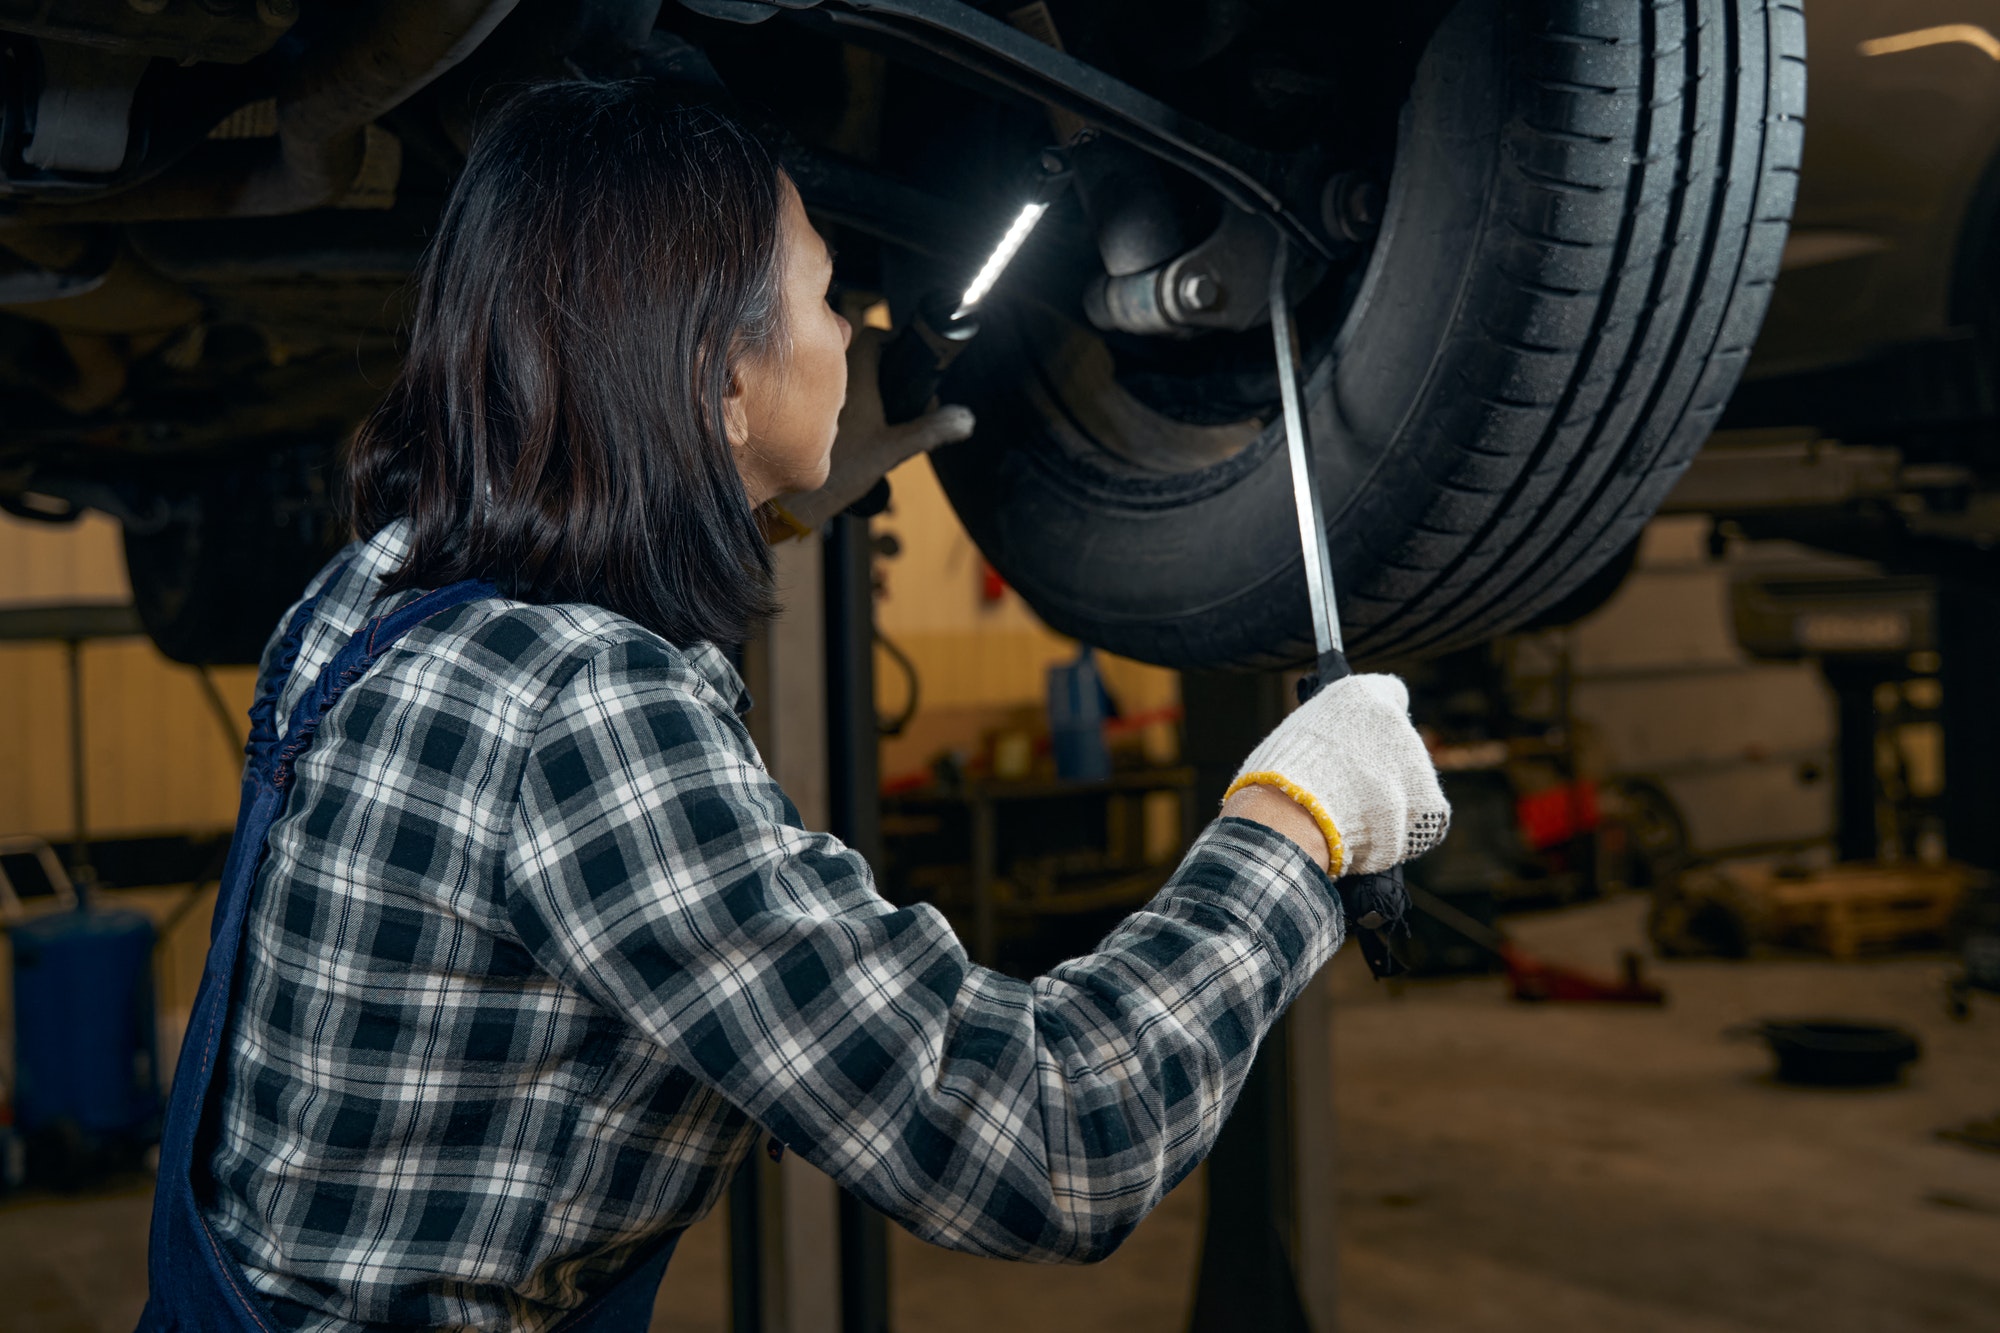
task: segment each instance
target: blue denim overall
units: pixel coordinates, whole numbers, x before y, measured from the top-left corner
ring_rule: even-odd
[[[404,607],[371,620],[334,656],[296,706],[282,741],[275,730],[276,707],[318,603],[318,594],[299,607],[287,629],[277,658],[253,705],[239,815],[216,902],[210,948],[173,1082],[162,1142],[149,1246],[150,1298],[139,1324],[140,1333],[271,1333],[281,1327],[202,1217],[201,1199],[211,1186],[206,1172],[218,1119],[219,1065],[224,1055],[236,968],[255,881],[270,830],[284,811],[297,759],[310,745],[323,718],[347,688],[401,637],[429,618],[466,602],[496,595],[492,583],[468,581],[424,594]],[[678,1233],[674,1231],[607,1290],[556,1325],[563,1332],[643,1333]]]

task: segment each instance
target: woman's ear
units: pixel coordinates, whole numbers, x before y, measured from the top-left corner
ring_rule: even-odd
[[[744,377],[737,368],[731,368],[723,401],[725,438],[732,451],[742,453],[749,441],[748,394]]]

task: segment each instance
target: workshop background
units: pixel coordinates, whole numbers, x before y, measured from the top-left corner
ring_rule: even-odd
[[[1961,969],[1941,904],[1965,893],[1936,832],[1942,770],[1936,650],[1904,654],[1894,698],[1870,699],[1887,889],[1851,946],[1833,936],[1840,709],[1823,662],[1759,660],[1742,647],[1735,617],[1745,590],[1855,573],[1795,545],[1730,539],[1700,515],[1655,520],[1611,599],[1570,628],[1509,636],[1461,661],[1411,669],[1460,806],[1455,841],[1476,834],[1507,849],[1418,879],[1534,955],[1613,987],[1629,951],[1667,1003],[1524,1003],[1484,951],[1430,929],[1430,976],[1379,984],[1347,953],[1327,973],[1338,1150],[1339,1309],[1347,1329],[1505,1329],[1596,1324],[1654,1329],[1988,1327],[2000,1290],[1990,1258],[2000,1215],[2000,1159],[1991,1150],[2000,1095],[1991,999],[1954,1019],[1947,989]],[[1016,785],[1062,805],[1091,802],[1094,783],[1056,781],[1047,722],[1048,675],[1078,654],[992,578],[919,460],[894,474],[894,505],[875,520],[877,712],[892,720],[918,701],[900,733],[881,740],[892,892],[910,892],[911,871],[972,931],[965,847],[937,851],[941,788]],[[105,905],[146,914],[166,930],[154,956],[161,1053],[178,1041],[207,937],[205,885],[151,881],[194,874],[234,818],[236,750],[200,678],[129,633],[78,645],[85,819]],[[891,1311],[896,1329],[1163,1329],[1185,1324],[1198,1265],[1206,1169],[1183,1184],[1112,1260],[1097,1268],[1018,1271],[890,1236]],[[123,1329],[143,1302],[148,1185],[142,1162],[34,1171],[0,1202],[0,1327],[21,1331]],[[1178,676],[1100,655],[1099,670],[1119,713],[1141,725],[1111,734],[1118,778],[1166,784],[1139,816],[1139,875],[1030,845],[999,876],[1002,959],[1028,967],[1079,948],[1159,882],[1181,839]],[[70,648],[58,641],[0,644],[0,829],[73,860]],[[114,524],[90,517],[67,529],[0,520],[0,609],[122,605],[128,599]],[[1827,1088],[1782,1081],[1752,1029],[1767,1020],[1833,1017],[1894,1026],[1922,1051],[1879,1087]],[[731,1280],[726,1206],[686,1239],[662,1293],[656,1330],[728,1329]],[[1828,895],[1778,927],[1755,895],[1772,882]],[[220,667],[209,678],[234,718],[247,707],[252,671]],[[1507,791],[1497,831],[1479,794],[1486,777]],[[1686,897],[1725,904],[1689,934]],[[1097,807],[1099,847],[1120,836]]]
[[[1346,947],[1270,1036],[1214,1154],[1102,1265],[1027,1269],[922,1246],[797,1159],[754,1150],[714,1213],[682,1238],[653,1313],[657,1333],[1237,1333],[1531,1333],[1589,1326],[1666,1333],[2000,1330],[2000,170],[2000,0],[1813,0],[1723,0],[1332,5],[1316,0],[1000,3],[714,0],[322,5],[309,0],[0,7],[0,1333],[125,1333],[140,1314],[160,1101],[188,1020],[233,817],[253,672],[240,664],[282,601],[326,554],[332,451],[394,373],[400,293],[492,88],[547,75],[644,76],[763,107],[806,204],[840,249],[836,296],[854,319],[900,338],[1033,186],[1048,211],[943,391],[979,408],[975,437],[894,471],[884,506],[774,548],[781,612],[741,649],[754,740],[810,827],[832,829],[869,857],[887,899],[936,904],[978,962],[1025,978],[1084,951],[1159,888],[1249,747],[1291,707],[1309,638],[1264,580],[1297,557],[1270,340],[1273,249],[1309,240],[1299,317],[1311,421],[1348,430],[1309,476],[1340,510],[1341,593],[1364,667],[1399,671],[1455,812],[1450,837],[1407,871],[1416,903],[1401,976],[1378,981]],[[1084,636],[1188,671],[1083,648],[1029,605]]]

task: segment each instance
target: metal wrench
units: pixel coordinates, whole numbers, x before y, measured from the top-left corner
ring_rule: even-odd
[[[1298,682],[1301,704],[1325,687],[1354,673],[1345,655],[1312,444],[1306,425],[1299,374],[1299,343],[1286,289],[1291,245],[1280,229],[1272,265],[1269,290],[1269,310],[1296,515],[1300,535],[1317,656],[1315,672]],[[1406,970],[1389,948],[1389,936],[1408,933],[1407,916],[1411,906],[1400,865],[1382,874],[1346,876],[1337,881],[1349,922],[1362,928],[1357,938],[1370,970],[1379,978]]]

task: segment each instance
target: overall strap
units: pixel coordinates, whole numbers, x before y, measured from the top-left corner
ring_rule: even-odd
[[[301,651],[304,634],[311,624],[322,601],[347,570],[348,564],[344,562],[332,570],[314,593],[299,603],[287,625],[276,652],[261,680],[250,710],[250,724],[245,751],[251,770],[267,769],[269,755],[277,740],[275,721],[278,702],[291,677]]]
[[[263,1302],[208,1225],[200,1198],[206,1123],[213,1124],[218,1109],[211,1102],[225,1051],[236,970],[256,878],[266,854],[268,835],[285,810],[296,760],[311,744],[323,718],[348,687],[401,638],[429,618],[467,602],[497,595],[491,582],[466,581],[422,595],[405,606],[372,619],[335,654],[291,713],[289,731],[280,739],[275,726],[277,704],[297,664],[303,639],[324,592],[340,575],[338,570],[292,615],[255,701],[239,817],[215,903],[210,949],[178,1061],[162,1139],[149,1254],[151,1293],[140,1327],[147,1331],[274,1333],[277,1326]]]
[[[270,777],[273,786],[282,792],[289,786],[295,761],[311,744],[324,717],[346,688],[410,631],[432,617],[467,602],[498,596],[494,583],[484,580],[468,580],[426,593],[402,607],[369,620],[330,661],[294,707],[284,739],[275,756]]]

